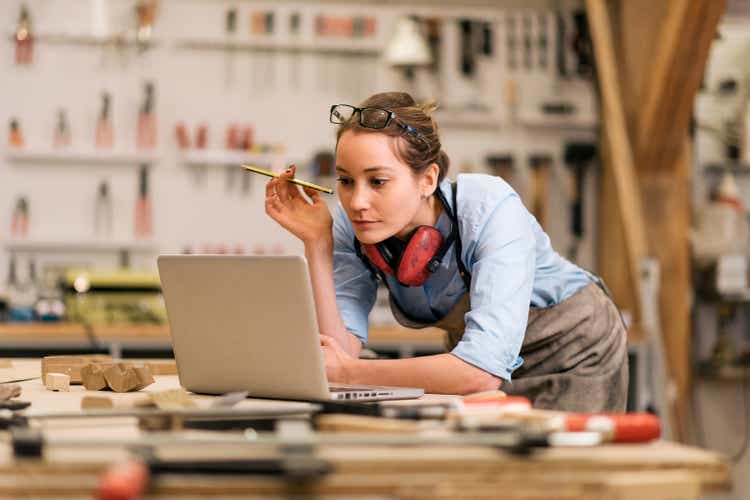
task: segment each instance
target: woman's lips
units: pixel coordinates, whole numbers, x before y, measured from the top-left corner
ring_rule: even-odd
[[[377,221],[361,220],[355,220],[351,222],[356,226],[361,227],[369,227],[377,223]]]

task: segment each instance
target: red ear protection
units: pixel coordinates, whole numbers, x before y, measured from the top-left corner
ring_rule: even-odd
[[[411,235],[405,245],[403,251],[395,255],[383,242],[375,245],[367,244],[361,244],[363,252],[374,266],[386,274],[394,275],[401,284],[409,286],[419,286],[423,285],[432,272],[436,270],[440,262],[440,258],[436,258],[443,245],[444,239],[441,233],[433,227],[427,226],[419,226]]]
[[[387,288],[389,284],[384,275],[394,275],[401,284],[407,286],[422,286],[431,274],[436,271],[448,250],[456,242],[456,260],[460,275],[467,289],[471,287],[471,275],[465,267],[461,258],[462,253],[457,214],[451,207],[440,189],[434,192],[451,220],[451,231],[445,239],[436,228],[428,226],[418,226],[405,243],[394,236],[376,244],[361,244],[355,237],[353,242],[356,254],[374,275],[381,279]],[[457,207],[457,187],[454,182],[451,186],[453,201],[453,207]]]

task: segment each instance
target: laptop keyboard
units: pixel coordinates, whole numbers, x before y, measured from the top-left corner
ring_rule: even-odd
[[[336,393],[342,392],[363,391],[373,391],[381,388],[376,387],[372,386],[340,386],[330,385],[328,391]]]

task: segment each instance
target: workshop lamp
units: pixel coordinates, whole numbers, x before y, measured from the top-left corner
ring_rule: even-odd
[[[384,58],[387,64],[391,66],[403,69],[408,72],[419,66],[425,66],[432,63],[432,57],[426,41],[420,30],[418,20],[413,16],[401,17],[396,24],[395,33],[387,45],[384,54]]]

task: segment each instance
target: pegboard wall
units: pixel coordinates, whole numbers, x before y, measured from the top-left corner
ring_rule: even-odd
[[[0,3],[0,15],[9,36],[15,34],[22,3],[29,8],[34,39],[32,63],[17,65],[15,43],[8,35],[0,45],[0,71],[3,83],[0,98],[0,124],[17,119],[24,142],[23,148],[12,148],[5,139],[0,158],[0,277],[5,276],[11,251],[21,259],[37,259],[37,268],[69,266],[116,267],[126,251],[131,267],[153,269],[159,253],[179,253],[189,246],[193,251],[302,252],[302,246],[264,214],[263,203],[265,179],[236,169],[244,161],[278,169],[293,161],[300,167],[300,177],[313,176],[312,156],[334,147],[334,131],[327,118],[331,103],[357,103],[373,92],[405,89],[420,98],[436,98],[444,148],[451,158],[451,177],[460,171],[498,174],[498,158],[515,160],[510,181],[528,203],[537,190],[529,163],[532,157],[549,157],[546,227],[556,249],[564,255],[571,244],[569,200],[571,191],[570,172],[563,162],[564,144],[573,141],[596,142],[598,119],[592,80],[574,51],[578,2],[486,2],[475,7],[458,6],[459,2],[272,2],[208,0],[161,0],[151,33],[138,44],[134,0],[7,0]],[[382,55],[398,20],[402,15],[418,15],[438,57],[431,67],[418,69],[411,78],[387,65]],[[586,175],[584,237],[577,257],[582,266],[594,268],[596,161]],[[156,148],[142,151],[136,147],[136,127],[147,81],[153,83]],[[134,237],[140,165],[148,165],[153,234],[145,238]],[[110,93],[114,146],[105,152],[93,146],[104,91]],[[95,208],[100,182],[109,184],[113,225],[106,237],[95,232]],[[226,151],[227,126],[234,124],[253,127],[255,150],[248,152]],[[14,211],[21,196],[29,203],[29,233],[21,238],[10,233]],[[194,148],[200,126],[205,126],[206,150],[179,149],[174,130],[182,122]],[[65,110],[72,143],[64,149],[52,148],[59,110]],[[227,11],[235,9],[234,29],[227,32]]]

